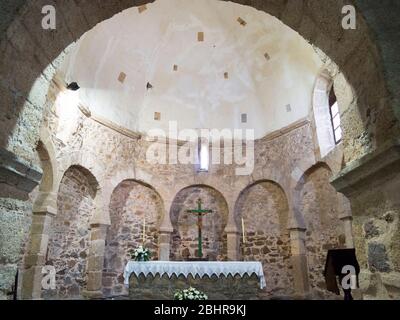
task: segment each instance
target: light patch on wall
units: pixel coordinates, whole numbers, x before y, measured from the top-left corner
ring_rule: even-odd
[[[141,5],[143,6],[139,6],[138,9],[139,14],[140,14],[146,10],[147,10],[147,6],[145,5]]]
[[[239,25],[246,26],[247,24],[247,22],[240,17],[236,20],[241,24]]]
[[[291,105],[289,104],[286,105],[286,110],[287,112],[291,112],[292,110]]]
[[[265,58],[268,62],[270,59],[270,57],[268,53],[266,52],[264,55]]]
[[[204,32],[198,32],[197,37],[197,38],[199,42],[203,42],[204,40]]]
[[[118,80],[119,82],[124,83],[125,80],[127,75],[123,72],[122,71],[119,75]]]
[[[243,123],[247,123],[247,114],[241,114],[241,122]]]
[[[173,67],[173,71],[178,71],[178,65],[174,65]]]
[[[227,72],[224,73],[224,78],[227,79],[229,78],[229,73]]]
[[[154,115],[154,120],[159,121],[161,120],[161,113],[159,112],[155,112]]]

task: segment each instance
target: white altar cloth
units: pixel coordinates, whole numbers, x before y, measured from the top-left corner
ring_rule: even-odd
[[[124,272],[124,281],[125,285],[129,285],[129,279],[132,273],[138,276],[142,273],[146,276],[150,274],[153,276],[167,274],[169,278],[173,275],[179,276],[181,274],[186,277],[189,275],[202,277],[206,275],[210,277],[213,275],[220,276],[222,275],[227,276],[229,275],[234,276],[238,274],[242,277],[247,274],[249,277],[254,273],[258,276],[261,289],[266,288],[266,282],[261,262],[238,262],[234,261],[230,262],[210,262],[206,261],[194,262],[166,261],[153,261],[143,262],[129,261],[126,266]]]

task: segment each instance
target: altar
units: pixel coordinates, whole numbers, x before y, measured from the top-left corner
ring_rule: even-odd
[[[179,261],[155,261],[143,262],[129,261],[126,266],[124,272],[124,283],[129,289],[129,295],[131,300],[172,300],[176,290],[181,289],[185,289],[191,286],[196,288],[207,294],[211,300],[233,300],[238,299],[242,300],[257,299],[260,291],[266,287],[265,278],[261,262],[242,262],[230,261],[232,262],[202,261],[187,262]]]

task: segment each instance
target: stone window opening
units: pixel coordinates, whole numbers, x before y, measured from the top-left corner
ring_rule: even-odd
[[[199,172],[208,172],[209,170],[209,145],[207,142],[201,141],[200,141],[198,150],[198,154],[200,162]]]
[[[334,91],[334,87],[332,85],[332,87],[329,94],[329,108],[331,121],[333,132],[335,143],[337,146],[342,140],[342,135],[341,122],[339,108],[337,99]]]

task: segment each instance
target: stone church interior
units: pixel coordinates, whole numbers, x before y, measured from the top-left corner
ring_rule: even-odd
[[[138,0],[7,0],[0,2],[0,300],[173,300],[179,290],[194,288],[213,300],[342,300],[350,295],[355,300],[400,300],[400,47],[399,26],[400,2],[357,0],[158,0],[154,1]],[[345,288],[343,280],[349,273],[352,286]]]

